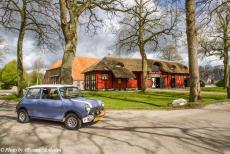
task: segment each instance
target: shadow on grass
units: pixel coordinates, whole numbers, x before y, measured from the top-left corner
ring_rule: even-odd
[[[110,96],[106,96],[98,94],[95,95],[94,93],[93,95],[90,96],[93,96],[102,97],[110,99],[123,101],[132,102],[143,104],[149,105],[157,107],[165,107],[162,105],[151,103],[147,103],[149,102],[135,100],[122,98],[114,97]]]

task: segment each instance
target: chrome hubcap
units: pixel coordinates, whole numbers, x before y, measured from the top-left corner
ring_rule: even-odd
[[[70,128],[73,128],[77,126],[77,121],[74,117],[70,117],[70,119],[69,117],[67,123]]]
[[[21,112],[19,114],[19,119],[20,121],[24,121],[25,119],[25,113]]]

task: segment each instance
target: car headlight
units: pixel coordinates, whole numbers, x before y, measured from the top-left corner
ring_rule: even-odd
[[[86,104],[85,109],[88,113],[90,112],[91,108],[88,104]]]
[[[103,102],[100,100],[98,100],[98,102],[103,108],[104,106],[104,102]]]

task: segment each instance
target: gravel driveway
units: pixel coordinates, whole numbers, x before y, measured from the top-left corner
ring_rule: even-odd
[[[164,110],[130,110],[116,111],[110,110],[106,112],[106,117],[100,122],[89,127],[83,128],[77,131],[70,131],[65,129],[61,123],[49,122],[48,121],[34,120],[30,123],[26,124],[21,124],[16,121],[15,102],[9,101],[0,101],[0,153],[16,153],[29,153],[34,152],[39,153],[65,153],[69,154],[76,153],[82,154],[111,153],[128,153],[132,154],[137,153],[192,153],[230,153],[230,103],[221,104],[208,106],[202,109],[180,110],[174,110],[170,111]]]

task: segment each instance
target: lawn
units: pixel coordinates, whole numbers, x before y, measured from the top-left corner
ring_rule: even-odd
[[[160,109],[165,108],[163,109],[168,109],[172,108],[171,102],[175,99],[183,98],[187,100],[188,100],[188,93],[183,92],[179,93],[171,92],[148,92],[144,93],[140,92],[86,92],[85,91],[84,96],[88,98],[92,98],[99,99],[105,102],[105,105],[107,109]],[[205,104],[209,104],[219,102],[229,101],[226,98],[226,94],[222,93],[213,93],[205,94],[207,93],[203,94],[202,95],[202,103]]]
[[[227,92],[225,91],[227,90],[222,87],[202,87],[202,89],[201,90],[205,92]]]
[[[106,109],[119,109],[117,110],[124,109],[168,109],[173,108],[171,104],[173,100],[181,98],[188,100],[188,91],[180,92],[179,91],[175,92],[171,91],[172,92],[160,91],[150,91],[145,93],[134,91],[130,92],[126,91],[113,91],[111,92],[84,92],[84,97],[89,98],[99,99],[106,103],[105,104]],[[202,104],[209,104],[213,103],[229,101],[230,100],[226,99],[226,94],[223,88],[202,88]],[[19,101],[20,97],[19,99],[16,95],[0,95],[0,99],[6,100],[10,100]]]
[[[18,101],[21,99],[16,95],[10,94],[8,95],[0,95],[0,100],[11,100]]]

